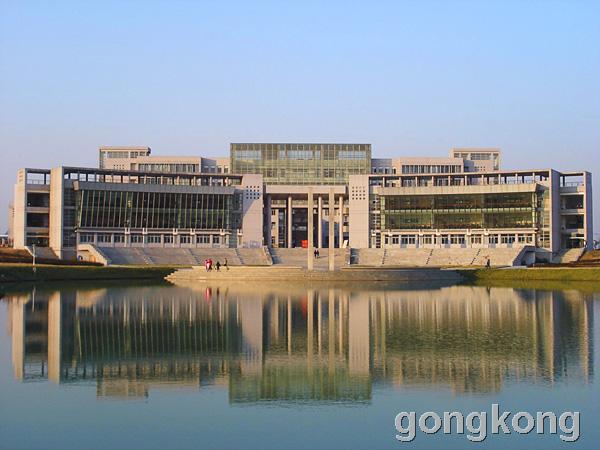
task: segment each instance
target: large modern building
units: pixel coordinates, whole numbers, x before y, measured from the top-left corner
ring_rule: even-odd
[[[229,158],[153,156],[149,147],[100,147],[98,168],[60,167],[49,169],[21,169],[18,174],[12,211],[11,237],[16,248],[45,248],[60,258],[75,258],[82,245],[109,248],[243,248],[254,247],[281,248],[302,247],[312,232],[315,247],[332,247],[362,249],[512,248],[528,246],[535,249],[538,260],[549,260],[569,248],[590,248],[592,244],[592,178],[590,172],[560,172],[552,169],[506,170],[500,168],[501,154],[498,148],[454,148],[447,157],[373,159],[371,144],[293,143],[231,143]],[[309,212],[309,194],[313,194],[312,208]]]

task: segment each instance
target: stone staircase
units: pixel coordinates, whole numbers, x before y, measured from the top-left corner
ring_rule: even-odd
[[[363,248],[365,249],[355,249],[355,253],[354,264],[364,266],[382,266],[384,258],[384,253],[382,249]]]
[[[512,248],[397,248],[375,249],[353,249],[353,264],[361,266],[381,267],[453,267],[476,266],[485,266],[489,258],[491,265],[498,266],[511,266],[519,263],[524,247],[516,247]]]
[[[304,248],[271,248],[270,251],[274,265],[306,268],[308,265],[308,250]],[[344,267],[348,265],[348,260],[350,253],[349,249],[334,249],[334,258],[336,268]],[[315,269],[328,269],[328,249],[320,249],[320,254],[319,258],[313,260]]]
[[[215,264],[218,260],[222,265],[227,258],[228,265],[269,265],[270,262],[262,248],[243,249],[225,248],[185,248],[139,247],[99,247],[98,251],[105,255],[110,264],[117,265],[180,265],[184,266],[203,265],[205,259],[212,259]]]
[[[565,264],[577,262],[581,258],[585,251],[585,248],[575,248],[571,249],[566,249],[562,250],[555,256],[553,258],[552,262],[555,263]]]

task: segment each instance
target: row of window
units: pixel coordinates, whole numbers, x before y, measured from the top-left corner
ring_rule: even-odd
[[[186,164],[178,163],[174,164],[166,163],[144,163],[138,165],[138,170],[144,172],[183,173],[192,173],[199,172],[199,164]]]
[[[428,164],[424,165],[402,164],[402,174],[432,174],[455,173],[460,173],[463,169],[462,165],[436,165]]]
[[[175,235],[171,234],[150,234],[146,235],[140,234],[130,234],[130,243],[135,244],[171,244],[175,242]],[[198,244],[217,244],[221,243],[221,235],[178,235],[178,242],[181,244],[190,244],[194,242]],[[108,233],[98,233],[96,236],[96,242],[99,244],[124,244],[126,241],[126,235],[121,233],[112,234]],[[94,243],[94,233],[80,233],[79,240],[80,243]]]
[[[231,144],[231,150],[235,151],[242,150],[276,151],[282,150],[286,151],[307,150],[315,151],[320,150],[335,150],[333,151],[347,150],[358,151],[356,150],[369,151],[371,147],[370,144],[298,144],[292,143],[288,144],[266,143],[239,143],[237,144]]]
[[[139,156],[146,156],[150,153],[147,151],[114,151],[102,151],[101,154],[106,158],[117,159],[117,158],[121,159],[128,158],[136,158]]]
[[[534,240],[534,236],[530,234],[492,234],[486,237],[482,235],[473,235],[469,237],[465,235],[457,234],[436,236],[428,235],[423,236],[411,235],[385,235],[384,240],[385,244],[398,245],[414,245],[418,243],[423,245],[439,243],[440,244],[462,245],[468,242],[472,244],[481,244],[485,243],[492,244],[512,244],[516,243],[525,244],[532,244]]]

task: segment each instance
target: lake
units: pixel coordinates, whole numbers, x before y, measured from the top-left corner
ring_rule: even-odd
[[[582,284],[582,289],[539,286],[501,287],[429,284],[210,284],[176,286],[165,284],[60,284],[4,288],[0,305],[0,449],[217,448],[507,448],[599,448],[600,392],[596,378],[600,356],[600,290]],[[415,411],[417,419],[424,412],[490,413],[494,403],[503,411],[518,412],[580,412],[580,437],[575,443],[562,442],[558,433],[493,434],[488,427],[486,440],[473,444],[465,434],[425,434],[417,428],[413,442],[399,442],[395,422],[397,413]]]

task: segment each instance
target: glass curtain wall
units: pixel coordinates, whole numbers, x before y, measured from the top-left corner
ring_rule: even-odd
[[[347,184],[349,174],[368,174],[371,170],[371,144],[231,144],[231,152],[232,172],[240,174],[262,174],[265,184],[324,184],[328,185]]]
[[[155,192],[136,192],[101,190],[81,190],[77,199],[77,227],[82,228],[139,228],[162,229],[230,229],[239,227],[240,202],[236,195],[226,194],[173,193]]]
[[[537,226],[537,193],[498,193],[496,194],[474,194],[437,196],[431,195],[412,196],[394,195],[384,195],[380,196],[381,229],[456,229],[479,228],[531,228]]]

